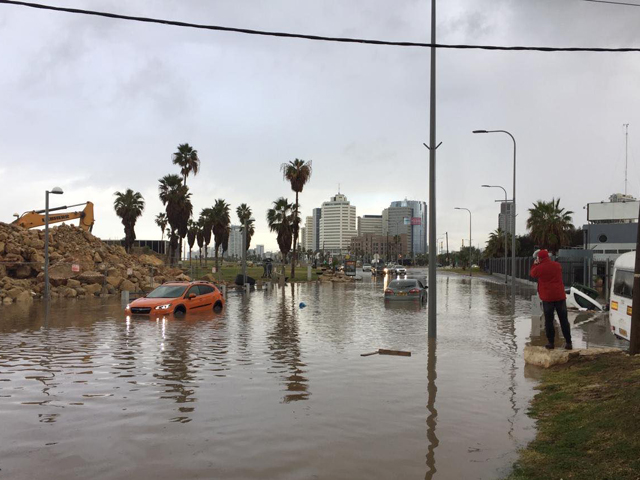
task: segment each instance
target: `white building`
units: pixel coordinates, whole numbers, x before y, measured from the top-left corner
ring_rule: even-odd
[[[262,258],[264,257],[264,245],[256,245],[255,249],[257,257]]]
[[[350,204],[345,195],[338,193],[328,201],[323,203],[321,208],[319,250],[329,251],[336,254],[342,254],[347,253],[351,242],[351,238],[357,236],[356,223],[356,207]]]
[[[298,241],[303,251],[306,251],[307,247],[306,240],[306,227],[302,227],[300,230]]]
[[[382,227],[383,220],[382,215],[366,215],[357,218],[358,222],[357,226],[358,236],[361,236],[365,234],[382,235],[383,233],[383,225]]]
[[[230,232],[228,249],[224,257],[242,258],[242,248],[243,244],[242,231],[240,226],[236,226],[232,225],[230,228]]]
[[[305,250],[310,250],[316,251],[315,246],[316,242],[315,241],[315,225],[313,216],[307,216],[305,221],[304,234],[304,240]]]

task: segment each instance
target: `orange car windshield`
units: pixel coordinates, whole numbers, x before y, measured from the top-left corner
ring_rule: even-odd
[[[164,285],[157,288],[148,294],[146,298],[176,298],[182,296],[186,289],[186,286],[176,286]]]

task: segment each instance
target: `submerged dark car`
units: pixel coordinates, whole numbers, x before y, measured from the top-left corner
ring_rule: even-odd
[[[409,300],[421,302],[425,302],[427,299],[427,288],[421,280],[417,279],[397,279],[390,282],[384,293],[385,301],[398,301]]]

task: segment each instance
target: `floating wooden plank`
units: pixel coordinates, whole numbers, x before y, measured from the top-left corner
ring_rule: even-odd
[[[378,351],[374,351],[376,352],[364,353],[360,355],[363,356],[363,357],[375,355],[379,353]]]
[[[394,350],[379,349],[378,352],[381,355],[387,355],[406,356],[411,356],[411,352],[402,351]]]

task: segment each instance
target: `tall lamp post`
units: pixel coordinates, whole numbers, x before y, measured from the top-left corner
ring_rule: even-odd
[[[469,218],[469,275],[471,278],[472,274],[472,247],[471,243],[472,237],[472,214],[470,210],[466,208],[456,207],[453,209],[460,210],[465,210],[469,213],[470,217]]]
[[[505,219],[504,237],[505,259],[505,284],[509,283],[508,282],[507,267],[507,253],[508,233],[506,218]],[[486,185],[481,185],[481,187],[486,188],[500,188],[504,191],[505,197],[505,201],[504,199],[505,205],[508,201],[508,198],[506,190],[504,187],[496,185],[488,185],[484,184]],[[513,282],[513,277],[512,280]]]
[[[243,226],[243,240],[242,263],[243,285],[243,289],[247,283],[247,232],[249,223],[255,221],[255,218],[244,219]]]
[[[49,194],[63,194],[63,190],[59,187],[55,187],[50,191],[46,190],[45,199],[45,254],[44,277],[44,297],[47,302],[50,297],[49,270]]]
[[[512,295],[515,299],[515,283],[516,261],[516,141],[513,135],[507,131],[503,130],[474,130],[473,134],[499,133],[503,133],[509,135],[513,142],[513,186],[512,209],[513,224],[512,239]]]

